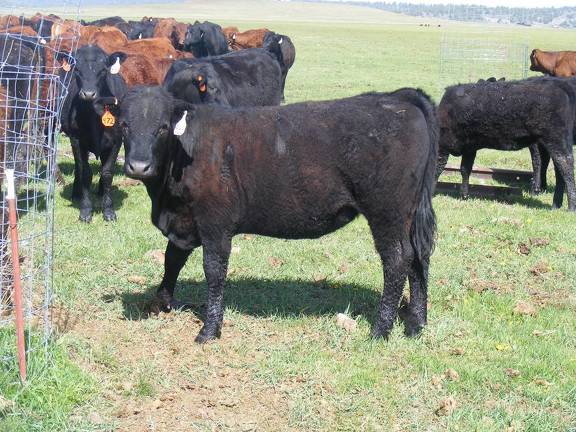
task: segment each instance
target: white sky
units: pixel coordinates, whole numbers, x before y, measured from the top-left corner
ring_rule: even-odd
[[[576,0],[404,0],[408,3],[421,4],[473,4],[489,6],[527,7],[550,7],[571,6],[576,7]],[[394,1],[392,0],[348,0],[351,1]],[[395,0],[399,2],[403,0]]]

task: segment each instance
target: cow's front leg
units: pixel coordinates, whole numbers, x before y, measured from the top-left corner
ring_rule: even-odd
[[[117,217],[113,207],[112,194],[112,189],[113,173],[119,150],[120,145],[114,145],[112,148],[102,151],[102,164],[101,175],[99,185],[99,192],[102,196],[102,205],[103,217],[105,221],[115,221]]]
[[[203,242],[203,265],[208,287],[208,301],[204,325],[195,340],[198,343],[204,343],[210,340],[220,337],[224,311],[223,296],[224,284],[226,276],[231,246],[231,238],[221,238],[214,241]]]
[[[79,219],[83,222],[90,223],[92,219],[92,202],[90,196],[90,190],[92,182],[92,171],[89,162],[89,153],[81,147],[80,149],[81,167],[81,181],[80,214]]]
[[[179,248],[173,243],[170,240],[165,251],[164,270],[164,275],[158,290],[157,296],[166,312],[170,311],[174,309],[178,309],[184,306],[184,304],[175,300],[173,297],[176,283],[180,272],[184,266],[189,256],[194,249],[185,250]]]

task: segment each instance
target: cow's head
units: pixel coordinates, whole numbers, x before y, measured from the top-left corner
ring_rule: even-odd
[[[229,105],[229,102],[222,90],[223,86],[217,75],[211,67],[202,62],[188,64],[180,70],[174,73],[167,88],[172,94],[191,103],[211,103]]]
[[[202,43],[205,36],[205,30],[203,24],[197,21],[193,24],[188,26],[184,41],[184,48],[189,49],[193,46],[198,45]]]
[[[124,92],[124,83],[119,74],[121,64],[127,56],[123,53],[115,53],[111,55],[107,55],[102,49],[94,45],[87,45],[78,49],[76,56],[76,63],[73,74],[73,79],[75,79],[79,98],[85,101],[94,101],[97,97],[104,96],[121,96]]]
[[[147,21],[135,22],[130,22],[131,28],[127,35],[128,39],[133,40],[148,38],[152,38],[153,36],[156,25],[157,22],[145,20]]]
[[[125,150],[125,160],[124,169],[127,176],[138,179],[147,180],[156,178],[163,173],[163,167],[167,159],[173,140],[183,134],[187,127],[187,115],[192,113],[194,109],[192,105],[176,99],[162,87],[141,86],[131,89],[120,103],[120,109],[119,124],[122,131]]]
[[[530,55],[530,63],[531,61],[530,70],[532,71],[545,73],[549,73],[549,72],[544,64],[545,63],[542,55],[542,51],[538,49],[533,49]]]

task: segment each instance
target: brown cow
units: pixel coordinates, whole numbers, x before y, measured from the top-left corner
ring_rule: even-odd
[[[157,23],[153,35],[154,38],[163,37],[167,38],[171,41],[173,46],[177,49],[182,49],[188,26],[187,24],[177,22],[177,21],[172,18],[167,18],[165,19],[160,19]]]
[[[266,34],[271,31],[263,27],[262,29],[258,29],[250,30],[243,32],[233,32],[225,33],[228,43],[232,50],[238,50],[250,48],[258,48],[262,47],[263,41]]]
[[[32,27],[28,26],[13,26],[6,29],[0,27],[0,33],[6,33],[17,34],[26,36],[35,37],[39,35],[37,33]]]
[[[548,51],[542,51],[538,49],[534,49],[530,56],[531,63],[530,70],[540,72],[558,77],[569,77],[576,76],[576,51]]]
[[[164,38],[149,38],[151,39],[130,40],[120,50],[128,54],[139,54],[155,58],[176,58],[178,54],[176,50],[168,39]]]
[[[115,27],[106,26],[91,35],[88,41],[89,44],[94,44],[98,46],[108,54],[120,50],[128,43],[128,39],[124,33]]]
[[[129,89],[136,85],[161,85],[168,69],[175,59],[156,59],[150,56],[137,54],[135,55],[128,55],[121,64],[120,73]]]

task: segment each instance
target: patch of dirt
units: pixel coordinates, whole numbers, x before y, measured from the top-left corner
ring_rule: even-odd
[[[264,355],[257,350],[239,355],[233,347],[235,339],[248,337],[245,331],[236,330],[234,326],[225,325],[221,342],[201,346],[193,343],[202,323],[193,313],[166,313],[143,320],[128,320],[115,317],[85,320],[76,323],[71,334],[89,344],[92,355],[75,359],[101,382],[102,393],[92,405],[98,406],[99,421],[114,424],[114,431],[137,432],[152,430],[191,430],[192,425],[201,430],[279,430],[288,429],[291,386],[303,385],[299,383],[266,384],[254,379],[250,372],[251,368],[245,366],[246,357],[256,360]]]

